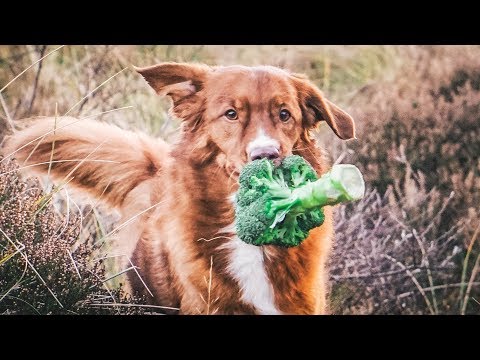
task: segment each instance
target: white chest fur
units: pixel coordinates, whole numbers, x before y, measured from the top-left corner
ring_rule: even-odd
[[[221,247],[228,248],[231,252],[230,259],[227,269],[229,273],[237,282],[240,288],[241,294],[241,299],[246,303],[255,307],[260,314],[270,314],[268,315],[282,314],[275,305],[273,288],[268,278],[265,268],[264,259],[264,255],[261,247],[256,246],[245,243],[235,235]],[[232,234],[233,226],[228,226],[228,232]]]

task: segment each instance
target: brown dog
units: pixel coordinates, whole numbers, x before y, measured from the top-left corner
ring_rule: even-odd
[[[124,240],[136,244],[133,260],[146,284],[153,294],[152,303],[163,306],[178,307],[183,314],[320,314],[326,312],[326,262],[333,236],[331,209],[325,209],[326,220],[322,226],[311,231],[309,236],[299,247],[285,248],[270,246],[258,247],[244,243],[235,236],[233,198],[236,190],[239,171],[246,162],[262,157],[281,158],[293,153],[304,156],[321,175],[329,168],[322,153],[308,133],[324,120],[341,140],[354,138],[354,120],[346,113],[324,98],[321,92],[303,76],[269,66],[253,67],[236,66],[218,67],[184,63],[162,63],[151,67],[136,69],[160,95],[169,95],[173,101],[172,113],[184,121],[180,142],[171,146],[159,140],[125,131],[113,126],[93,121],[62,118],[53,134],[53,119],[43,119],[12,137],[7,145],[6,154],[16,151],[16,157],[24,161],[29,155],[28,164],[48,163],[34,168],[46,173],[54,140],[55,144],[51,173],[59,179],[71,174],[73,178],[70,183],[104,200],[121,211],[125,221],[140,213],[123,231]],[[129,278],[133,289],[144,293],[145,287],[136,276]]]

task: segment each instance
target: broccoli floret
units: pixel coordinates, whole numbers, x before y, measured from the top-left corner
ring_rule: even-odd
[[[310,212],[309,216],[304,215],[306,214],[302,214],[298,215],[297,219],[299,228],[304,232],[308,232],[312,229],[317,227],[323,224],[324,220],[324,216],[323,212]]]
[[[247,206],[258,199],[259,195],[266,193],[269,189],[268,185],[277,185],[273,177],[273,172],[274,168],[272,163],[265,159],[261,160],[258,160],[251,163],[243,169],[240,175],[239,180],[240,187],[237,193],[237,199],[239,206]]]
[[[279,167],[275,167],[273,161],[265,159],[256,160],[246,165],[239,176],[239,189],[237,193],[235,210],[236,218],[236,231],[240,239],[250,244],[261,245],[273,244],[288,247],[299,245],[308,235],[310,230],[321,225],[324,220],[323,206],[361,198],[364,192],[363,178],[357,168],[352,165],[335,165],[330,172],[318,179],[316,172],[306,160],[295,154],[284,159]]]
[[[271,243],[273,240],[271,236],[272,229],[268,228],[273,223],[274,216],[270,216],[264,208],[270,200],[267,193],[255,198],[255,200],[245,207],[249,211],[241,211],[236,213],[236,228],[238,236],[244,241],[256,245],[261,245]],[[238,203],[237,208],[241,208],[240,202]]]
[[[242,240],[250,244],[261,245],[276,242],[278,229],[271,229],[270,226],[274,222],[276,215],[276,207],[272,206],[274,200],[286,199],[292,194],[283,178],[283,174],[275,168],[272,161],[265,159],[261,159],[252,162],[245,166],[240,175],[239,182],[240,186],[236,196],[236,227],[237,233]]]
[[[312,166],[307,162],[300,156],[296,155],[292,155],[287,157],[283,160],[281,165],[285,180],[288,184],[290,188],[295,188],[299,186],[304,185],[308,181],[314,181],[318,178],[316,173]]]

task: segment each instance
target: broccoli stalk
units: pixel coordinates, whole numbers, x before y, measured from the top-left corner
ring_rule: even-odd
[[[365,189],[363,178],[358,168],[353,165],[347,164],[342,164],[338,165],[334,165],[331,170],[315,181],[307,183],[303,185],[293,189],[288,197],[280,200],[273,200],[270,211],[276,213],[275,220],[270,227],[274,227],[278,222],[282,221],[286,213],[290,212],[292,215],[305,213],[309,210],[330,205],[335,205],[342,202],[357,200],[363,197]]]
[[[358,200],[363,196],[365,187],[361,172],[353,165],[334,165],[330,171],[318,179],[314,169],[301,156],[293,155],[284,159],[279,167],[274,167],[273,162],[265,159],[257,160],[246,165],[242,171],[239,180],[240,186],[236,199],[236,227],[238,236],[244,241],[256,245],[273,244],[283,246],[295,246],[299,244],[307,237],[310,230],[321,225],[324,220],[323,207],[327,205],[333,205],[346,201]]]

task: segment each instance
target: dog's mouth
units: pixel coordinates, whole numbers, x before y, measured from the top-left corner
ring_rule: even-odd
[[[250,161],[242,161],[238,163],[231,163],[226,166],[226,169],[229,174],[230,177],[236,180],[238,180],[239,177],[242,170],[246,164],[252,162]],[[283,160],[284,157],[280,157],[282,158],[277,158],[272,160],[273,163],[275,167],[279,166]]]
[[[287,152],[283,151],[278,151],[275,155],[275,157],[267,156],[270,154],[265,152],[264,156],[253,159],[244,155],[239,157],[237,156],[229,156],[226,154],[222,161],[224,166],[225,170],[230,178],[238,181],[238,179],[244,166],[253,161],[264,159],[268,159],[272,161],[275,167],[280,166],[284,158],[292,154],[291,150]]]

